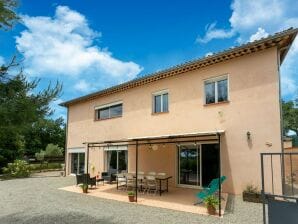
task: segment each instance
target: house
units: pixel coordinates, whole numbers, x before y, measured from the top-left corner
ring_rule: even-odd
[[[242,192],[246,185],[252,183],[260,187],[260,152],[282,152],[282,134],[280,100],[280,67],[297,33],[297,29],[289,29],[262,39],[236,47],[196,60],[185,63],[171,68],[62,103],[61,105],[67,107],[67,127],[66,174],[73,174],[87,172],[94,176],[104,171],[112,170],[123,171],[164,172],[172,176],[169,185],[187,188],[200,188],[207,185],[214,178],[224,174],[227,178],[223,186],[223,192],[238,194]]]

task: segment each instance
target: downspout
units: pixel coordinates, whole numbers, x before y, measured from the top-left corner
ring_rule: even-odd
[[[68,127],[69,115],[69,111],[68,107],[66,107],[67,113],[67,118],[65,126],[65,146],[64,155],[65,153],[64,158],[65,156],[64,161],[65,159],[64,168],[64,178],[66,175],[66,167],[68,167],[67,164],[68,163],[67,158],[67,147],[68,131]]]
[[[219,176],[218,174],[219,178],[218,176],[219,188],[219,192],[218,196],[219,204],[219,217],[221,217],[221,189],[222,191],[221,186],[221,137],[220,133],[217,133],[219,146],[218,155],[219,159],[218,160],[219,165],[218,163],[218,170]]]
[[[281,169],[282,187],[282,194],[284,194],[285,190],[285,178],[284,161],[284,156],[283,135],[283,112],[282,105],[281,88],[281,83],[280,66],[280,52],[281,50],[285,50],[289,47],[285,47],[283,48],[277,48],[277,65],[278,75],[279,93],[279,99],[280,117],[280,129],[281,147],[282,156],[281,157]]]

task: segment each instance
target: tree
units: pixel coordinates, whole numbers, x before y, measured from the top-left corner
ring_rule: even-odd
[[[54,120],[49,118],[53,112],[50,108],[49,104],[58,96],[62,89],[62,85],[58,82],[53,87],[50,83],[47,88],[39,92],[34,92],[40,80],[27,81],[21,69],[17,75],[12,75],[11,71],[13,67],[16,71],[20,65],[16,61],[16,57],[7,65],[0,65],[0,168],[5,166],[17,158],[22,158],[24,154],[33,155],[37,152],[43,149],[50,143],[54,143],[61,147],[64,147],[64,123],[62,118]],[[15,10],[18,5],[18,0],[0,0],[0,29],[5,30],[11,29],[16,22],[20,19]]]
[[[19,17],[14,10],[18,5],[18,1],[16,0],[0,0],[0,29],[5,29],[3,30],[11,29],[16,22],[20,19]]]
[[[16,159],[22,157],[25,151],[25,147],[28,142],[27,133],[30,132],[35,123],[48,118],[54,112],[50,109],[49,105],[51,101],[58,97],[61,91],[62,87],[58,82],[53,87],[50,83],[46,89],[36,93],[34,91],[40,80],[27,81],[21,70],[17,75],[10,75],[10,68],[18,66],[14,58],[10,64],[6,66],[4,65],[0,67],[0,144],[0,167],[2,167]]]
[[[288,101],[290,102],[282,102],[283,116],[283,124],[284,136],[290,130],[294,131],[298,137],[298,108],[295,108],[294,105],[293,101]]]
[[[33,123],[32,126],[25,135],[25,151],[24,153],[29,156],[33,156],[33,155],[41,150],[44,150],[47,146],[47,145],[51,143],[59,146],[60,147],[64,148],[65,144],[65,136],[64,121],[61,117],[57,119],[40,119]]]

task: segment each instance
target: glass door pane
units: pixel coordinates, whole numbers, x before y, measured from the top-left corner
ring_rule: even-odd
[[[200,184],[200,176],[199,172],[200,168],[200,152],[197,146],[195,145],[181,145],[179,151],[178,155],[179,169],[179,184],[197,186],[201,185]]]
[[[123,150],[122,151],[118,151],[118,172],[125,171],[127,171],[127,151]]]
[[[76,153],[71,153],[71,173],[77,174],[78,170],[78,154]]]
[[[78,153],[78,159],[79,157],[78,166],[78,174],[82,174],[84,173],[85,163],[85,153]]]
[[[108,151],[108,171],[113,171],[117,170],[117,151]]]

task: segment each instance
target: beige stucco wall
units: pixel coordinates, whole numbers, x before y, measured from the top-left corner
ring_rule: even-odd
[[[260,186],[260,152],[272,152],[281,150],[280,125],[279,92],[277,56],[277,48],[272,48],[263,51],[240,57],[195,71],[190,72],[122,92],[69,106],[68,142],[67,147],[77,147],[82,146],[82,142],[87,142],[120,139],[133,137],[185,133],[203,131],[226,130],[222,141],[221,155],[222,159],[222,173],[227,176],[227,180],[223,187],[224,191],[234,193],[240,193],[249,182]],[[204,79],[229,74],[229,103],[214,105],[204,106]],[[94,106],[123,100],[123,117],[108,120],[94,121]],[[152,93],[165,89],[169,90],[169,113],[152,115]],[[163,166],[173,172],[172,156],[165,150],[165,158],[156,157],[157,162],[162,159]],[[90,157],[97,165],[103,169],[101,158],[97,152],[91,152]],[[140,159],[140,163],[146,163],[152,155]],[[247,131],[251,131],[251,141],[247,141]]]

